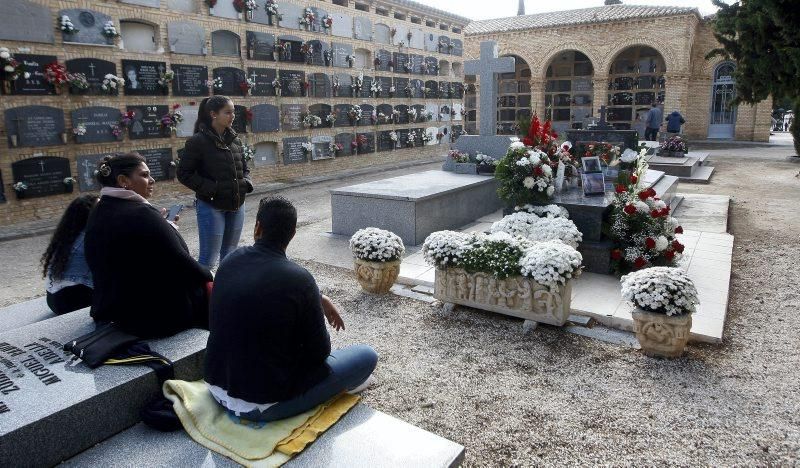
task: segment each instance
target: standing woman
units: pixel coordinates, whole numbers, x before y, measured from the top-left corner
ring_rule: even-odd
[[[238,245],[244,221],[244,204],[246,194],[253,191],[253,186],[249,178],[249,170],[242,151],[242,144],[231,126],[235,117],[233,102],[228,97],[216,95],[202,100],[194,130],[195,134],[186,142],[184,154],[181,158],[177,171],[177,177],[180,182],[195,192],[197,200],[197,217],[199,236],[199,262],[211,269]]]

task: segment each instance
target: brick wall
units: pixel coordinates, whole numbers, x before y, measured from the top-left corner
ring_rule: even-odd
[[[306,40],[333,41],[352,45],[354,49],[398,51],[398,47],[368,41],[336,37],[319,33],[210,16],[205,0],[194,0],[196,14],[167,9],[168,0],[161,0],[161,8],[151,8],[123,3],[98,0],[29,0],[49,7],[53,23],[41,25],[55,30],[58,12],[62,9],[83,8],[111,15],[119,32],[120,20],[131,19],[156,25],[159,49],[157,53],[128,52],[119,48],[119,39],[114,47],[62,44],[60,31],[55,31],[56,40],[54,44],[1,41],[0,46],[8,47],[15,54],[56,55],[62,64],[71,59],[87,57],[103,59],[116,63],[117,74],[124,77],[121,66],[121,59],[165,61],[167,68],[172,64],[207,65],[210,78],[213,68],[225,66],[245,70],[249,67],[300,70],[308,73],[346,73],[354,75],[360,70],[306,65],[292,62],[268,62],[247,60],[245,39],[247,30],[280,35],[294,35]],[[198,104],[202,98],[167,96],[100,96],[70,95],[66,90],[61,95],[29,96],[4,95],[0,100],[0,111],[27,105],[46,105],[63,109],[69,143],[63,146],[36,148],[7,148],[8,134],[0,118],[0,133],[3,143],[0,152],[0,169],[8,202],[0,205],[0,223],[5,224],[60,216],[65,206],[79,193],[77,185],[74,193],[30,199],[17,200],[12,187],[13,177],[10,163],[34,156],[59,156],[69,158],[73,177],[77,174],[76,159],[78,155],[170,147],[175,151],[183,147],[185,138],[176,137],[131,141],[127,137],[119,143],[76,144],[72,138],[70,111],[89,106],[110,106],[124,111],[127,105],[156,104],[180,104],[184,106]],[[324,1],[310,0],[303,3],[282,0],[278,3],[295,3],[302,7],[317,6],[331,13],[345,13],[353,18],[366,17],[374,24],[399,25],[464,41],[462,30],[466,23],[446,14],[440,15],[427,8],[414,9],[402,2],[362,2],[370,6],[370,12],[356,10],[353,0],[343,6]],[[288,180],[405,160],[426,158],[445,153],[449,139],[445,137],[440,145],[412,148],[296,164],[284,165],[279,154],[276,165],[257,164],[251,175],[256,184],[278,180]],[[395,98],[289,98],[232,96],[237,105],[251,106],[266,103],[278,106],[291,103],[316,104],[372,104],[410,105],[431,102],[451,107],[462,100],[434,100],[404,98],[399,89]],[[205,29],[209,55],[201,56],[174,54],[169,52],[166,25],[173,21],[189,21],[199,24]],[[281,139],[288,137],[334,135],[345,132],[375,132],[392,129],[442,126],[447,124],[435,121],[405,125],[389,125],[349,127],[247,134],[246,139],[251,146],[263,142],[276,142],[281,152]],[[211,56],[211,31],[228,30],[241,37],[241,58]],[[441,77],[371,71],[371,60],[364,73],[373,76],[394,76],[415,79],[459,82],[463,77],[451,74]],[[171,196],[190,192],[175,181],[158,182],[158,196]],[[450,63],[462,63],[464,58],[404,47],[403,52],[432,56]],[[388,17],[376,14],[375,5],[388,11]],[[405,21],[393,18],[396,11],[407,15]],[[421,18],[421,24],[410,23],[410,17]],[[425,26],[428,21],[433,22],[433,27]],[[440,29],[445,24],[449,30]],[[259,1],[260,9],[265,2]]]

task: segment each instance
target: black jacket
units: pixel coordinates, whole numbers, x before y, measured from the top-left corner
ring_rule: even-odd
[[[246,194],[253,191],[253,186],[249,178],[249,170],[243,155],[241,142],[233,130],[227,129],[221,138],[212,128],[201,125],[200,131],[187,140],[184,153],[180,159],[177,171],[177,178],[182,184],[196,192],[197,198],[209,203],[217,209],[228,211],[236,211],[244,202]]]
[[[332,350],[322,310],[320,293],[312,275],[305,269],[288,259],[280,249],[260,240],[253,246],[240,248],[228,255],[217,271],[211,300],[210,333],[206,351],[205,379],[208,383],[225,389],[229,396],[260,404],[283,401],[298,395],[327,376],[330,370],[324,362]]]
[[[99,321],[115,321],[128,332],[143,338],[168,336],[201,323],[196,322],[208,308],[204,292],[205,283],[212,280],[209,270],[194,260],[181,236],[153,206],[139,202],[103,196],[89,217],[85,238],[85,255],[94,280],[94,290],[90,316]]]

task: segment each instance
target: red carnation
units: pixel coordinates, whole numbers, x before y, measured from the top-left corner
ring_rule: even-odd
[[[683,230],[682,226],[677,226],[674,231],[676,235],[677,234],[683,234],[684,230]]]
[[[544,173],[544,172],[541,166],[538,166],[534,168],[534,175],[538,176],[542,176]]]
[[[645,240],[645,244],[648,249],[654,249],[656,245],[656,240],[651,237],[647,237]]]
[[[649,196],[651,197],[655,197],[657,194],[655,190],[651,187],[646,190],[647,191]]]
[[[611,259],[617,261],[615,260],[620,260],[622,257],[622,253],[620,249],[613,249],[611,252]]]
[[[640,200],[645,201],[649,198],[649,194],[647,190],[637,193]]]
[[[661,211],[659,210],[652,210],[651,213],[650,213],[653,218],[657,218],[661,216]]]
[[[615,187],[615,190],[617,194],[625,193],[627,190],[625,186],[621,184],[617,184]]]
[[[634,263],[634,265],[636,269],[640,269],[644,267],[647,263],[647,261],[642,257],[637,257]]]
[[[635,175],[631,175],[630,178],[630,182],[634,184],[638,182],[638,177]]]
[[[673,249],[678,252],[683,254],[685,246],[676,240],[674,240],[672,244]]]
[[[668,261],[672,261],[674,259],[675,255],[675,253],[671,250],[667,250],[665,253],[665,257]]]
[[[637,210],[635,206],[631,204],[629,204],[625,206],[623,210],[626,214],[631,215],[635,214]]]

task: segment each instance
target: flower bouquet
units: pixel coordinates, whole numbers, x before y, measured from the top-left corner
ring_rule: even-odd
[[[7,94],[11,92],[11,83],[20,78],[28,79],[30,77],[30,73],[26,72],[24,64],[14,58],[9,49],[5,47],[0,47],[0,78],[3,82],[3,92]]]
[[[662,156],[673,157],[685,157],[685,154],[688,153],[688,146],[687,142],[677,135],[666,139],[660,146],[658,155]]]
[[[557,239],[572,247],[577,249],[579,244],[582,240],[582,234],[577,228],[573,221],[565,217],[541,217],[536,214],[525,211],[517,211],[492,224],[490,232],[505,232],[509,234],[522,237],[531,241],[538,242]]]
[[[90,85],[85,74],[81,73],[67,73],[68,85],[71,93],[78,94],[89,89]]]
[[[537,149],[530,148],[520,141],[513,141],[506,154],[497,165],[494,176],[501,182],[498,191],[500,198],[513,205],[530,203],[537,204],[545,204],[554,193],[553,164],[547,154]]]
[[[307,114],[303,119],[303,125],[308,128],[314,128],[318,127],[322,124],[322,120],[319,116],[311,114]]]
[[[334,128],[336,117],[336,113],[332,111],[332,112],[327,115],[325,120],[330,126],[330,128]]]
[[[170,133],[177,132],[177,128],[179,124],[183,121],[183,116],[180,110],[180,104],[176,104],[172,106],[171,111],[163,116],[160,121],[161,128]]]
[[[333,141],[329,143],[329,149],[330,153],[334,155],[338,155],[343,149],[344,148],[342,144],[334,141]]]
[[[255,153],[254,147],[246,143],[243,143],[241,147],[242,151],[242,154],[245,161],[248,162],[254,159]]]
[[[61,89],[64,84],[68,84],[69,80],[68,74],[66,68],[62,65],[56,62],[53,62],[45,66],[44,75],[45,81],[53,87],[57,94]]]
[[[350,108],[348,112],[348,116],[352,125],[357,125],[362,118],[363,113],[362,109],[359,105],[355,105]]]
[[[111,39],[115,38],[119,36],[119,34],[113,21],[109,20],[104,24],[102,34],[106,37]]]
[[[106,74],[101,84],[101,89],[106,92],[110,94],[117,94],[124,85],[126,81],[122,78],[113,74]]]
[[[76,33],[80,31],[79,29],[75,28],[68,15],[62,15],[59,20],[59,29],[65,34],[71,35]]]
[[[379,294],[387,293],[396,280],[400,269],[400,263],[405,249],[402,239],[392,232],[376,228],[370,227],[358,231],[350,238],[349,245],[354,258],[356,276],[363,289],[368,292]]]
[[[279,78],[275,78],[271,83],[272,86],[276,96],[280,97],[282,92],[282,84]]]

